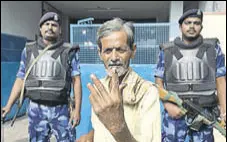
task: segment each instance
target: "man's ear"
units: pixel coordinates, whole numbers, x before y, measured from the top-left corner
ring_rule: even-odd
[[[133,44],[132,47],[132,53],[131,58],[133,59],[135,57],[136,51],[136,47],[137,49],[136,44]]]
[[[183,25],[179,24],[179,29],[181,32],[182,34],[182,26]]]
[[[101,61],[103,61],[102,58],[101,54],[101,50],[99,46],[97,51]]]
[[[61,27],[59,30],[59,33],[61,36],[62,32]]]
[[[200,33],[202,31],[203,27],[203,25],[201,25],[201,28]]]

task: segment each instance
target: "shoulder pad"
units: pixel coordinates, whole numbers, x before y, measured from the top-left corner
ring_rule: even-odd
[[[79,45],[73,45],[72,48],[79,50],[80,49]]]
[[[63,43],[63,46],[66,47],[70,47],[71,49],[72,45],[73,44],[67,43]]]
[[[79,49],[79,45],[73,45],[69,43],[65,43],[64,42],[63,47],[68,48],[69,48],[68,51],[68,52],[75,51],[77,52],[80,48]]]
[[[28,47],[32,46],[36,44],[36,41],[32,41],[34,42],[26,42],[25,46]]]
[[[172,41],[173,42],[168,42],[160,45],[160,49],[164,50],[170,48],[174,46],[174,42]]]
[[[215,45],[220,43],[218,38],[205,38],[203,41],[204,43],[209,44],[215,46],[217,46]]]

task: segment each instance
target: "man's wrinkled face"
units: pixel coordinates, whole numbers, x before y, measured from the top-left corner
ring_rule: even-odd
[[[196,17],[189,17],[187,18],[186,18],[180,26],[181,31],[183,35],[183,39],[184,38],[190,41],[197,39],[200,34],[200,33],[202,29],[202,22],[200,18]]]
[[[59,36],[61,31],[60,27],[58,23],[52,20],[51,20],[44,22],[40,28],[40,31],[43,38],[48,41],[56,41]]]
[[[99,55],[101,59],[104,63],[106,69],[109,76],[112,76],[112,72],[114,68],[118,74],[119,77],[123,75],[127,72],[129,66],[130,60],[130,59],[134,57],[135,52],[136,48],[134,44],[131,50],[127,43],[127,36],[125,32],[123,31],[116,31],[107,36],[102,38],[101,41],[102,47],[101,52],[99,47]]]

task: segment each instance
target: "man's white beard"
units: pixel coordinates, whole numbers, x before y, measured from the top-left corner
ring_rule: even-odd
[[[113,73],[113,69],[115,69],[118,75],[118,77],[122,76],[123,75],[128,71],[128,67],[122,66],[118,67],[120,66],[111,66],[113,67],[108,67],[106,70],[106,71],[108,75],[108,76],[112,77]]]

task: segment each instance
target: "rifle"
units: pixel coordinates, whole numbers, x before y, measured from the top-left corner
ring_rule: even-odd
[[[24,97],[21,101],[20,103],[20,99],[17,103],[17,109],[15,114],[11,122],[11,128],[13,126],[18,114],[19,113],[24,101]]]
[[[200,127],[202,124],[211,125],[216,129],[224,136],[226,137],[226,129],[224,120],[214,118],[216,117],[211,114],[212,113],[205,112],[203,108],[195,104],[188,100],[184,100],[184,101],[178,97],[178,96],[175,92],[169,91],[168,92],[159,86],[158,85],[154,85],[158,88],[159,92],[159,96],[162,101],[166,101],[171,102],[175,104],[180,108],[183,115],[186,115],[185,119],[186,119],[186,124],[193,130],[194,130],[198,131]],[[187,115],[194,113],[194,118],[188,118]],[[188,111],[191,110],[192,112]],[[198,122],[200,123],[197,123]]]

